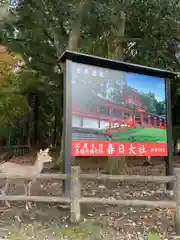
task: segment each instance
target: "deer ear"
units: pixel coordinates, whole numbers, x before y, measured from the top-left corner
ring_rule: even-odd
[[[49,148],[47,148],[47,150],[46,148],[44,152],[48,153],[49,152]]]
[[[40,153],[42,153],[42,149],[40,149]]]

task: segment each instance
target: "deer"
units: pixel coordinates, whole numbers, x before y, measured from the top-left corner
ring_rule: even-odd
[[[49,148],[48,148],[44,150],[41,149],[37,154],[37,156],[34,165],[23,165],[11,162],[7,162],[0,164],[0,172],[4,175],[6,176],[6,181],[5,185],[0,191],[2,195],[6,195],[9,185],[9,180],[10,178],[21,177],[20,182],[21,180],[24,184],[24,188],[25,196],[29,196],[31,195],[31,191],[32,183],[36,181],[36,179],[43,169],[44,163],[51,162],[52,162],[52,158],[49,154]],[[31,203],[26,201],[26,205],[25,206],[26,210],[29,210],[29,208],[32,208]],[[11,207],[9,202],[5,200],[5,203],[7,207]],[[23,177],[27,177],[28,175],[29,179],[23,179]]]

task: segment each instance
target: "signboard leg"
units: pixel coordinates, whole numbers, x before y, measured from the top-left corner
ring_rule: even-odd
[[[172,117],[171,110],[172,106],[171,101],[171,83],[169,79],[166,79],[166,102],[167,120],[167,134],[168,152],[168,156],[164,157],[166,168],[166,174],[167,176],[171,176],[175,173],[173,171],[174,167],[173,150],[172,131]],[[173,182],[169,182],[171,183],[167,183],[167,190],[173,190]]]
[[[64,195],[68,197],[70,194],[70,177],[68,179],[64,180],[63,185],[63,191]],[[64,173],[69,175],[70,176],[71,174],[71,164],[69,164],[69,160],[68,162],[66,158],[64,169]]]
[[[64,153],[63,157],[64,167],[64,173],[70,176],[69,177],[69,178],[64,181],[63,186],[63,192],[65,195],[66,196],[70,196],[70,180],[72,161],[72,96],[71,81],[72,83],[71,74],[71,61],[67,60],[66,63],[64,70],[64,112],[63,125],[64,129],[63,133],[64,147]]]
[[[174,167],[173,164],[174,166],[173,161],[173,156],[167,155],[169,156],[164,157],[166,170],[166,176],[172,176],[174,172],[173,171]],[[171,191],[172,189],[173,191],[173,182],[169,182],[169,184],[168,182],[166,186],[167,190]]]

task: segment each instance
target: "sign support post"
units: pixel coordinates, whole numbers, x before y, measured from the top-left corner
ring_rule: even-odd
[[[172,113],[171,94],[171,83],[170,79],[166,79],[166,107],[167,123],[167,127],[168,131],[167,132],[168,152],[168,156],[165,156],[166,174],[168,176],[172,176],[174,173],[174,165],[173,148],[172,130]],[[173,190],[173,182],[169,182],[168,184],[167,182],[167,190]]]
[[[72,150],[71,152],[72,146],[72,97],[71,78],[71,61],[67,59],[66,62],[64,70],[64,100],[63,104],[64,108],[64,117],[63,122],[64,134],[63,138],[64,142],[64,150],[63,159],[64,173],[70,176],[69,177],[69,178],[63,181],[63,188],[65,196],[69,196],[70,194],[70,180],[72,161]]]

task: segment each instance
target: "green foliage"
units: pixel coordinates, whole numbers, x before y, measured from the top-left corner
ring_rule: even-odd
[[[0,121],[1,127],[0,131],[1,135],[7,136],[8,134],[9,129],[13,129],[15,125],[21,118],[26,116],[31,110],[29,104],[28,106],[27,98],[25,95],[21,94],[18,83],[20,82],[19,76],[12,70],[14,70],[17,63],[20,58],[9,53],[7,51],[2,45],[0,54],[1,58],[0,70],[1,74],[0,79],[1,84],[0,99]]]
[[[30,109],[27,103],[27,102],[26,98],[22,95],[14,93],[9,94],[9,93],[7,94],[0,94],[0,108],[1,124],[2,124],[1,126],[5,124],[13,125],[13,122],[17,121],[19,119],[27,113]]]
[[[148,94],[144,94],[142,95],[143,99],[143,102],[145,106],[147,106],[149,112],[155,113],[156,111],[155,105],[155,101],[156,101],[154,93],[149,92]]]
[[[165,115],[166,113],[166,108],[165,101],[159,101],[155,98],[155,94],[151,92],[147,93],[143,93],[142,96],[144,107],[147,107],[148,112],[154,113],[158,115]]]
[[[151,232],[148,234],[148,240],[161,240],[161,236],[160,238],[159,234]]]
[[[48,70],[48,76],[50,68],[57,64],[57,56],[67,47],[69,38],[70,31],[72,30],[80,10],[80,6],[83,5],[86,11],[81,12],[81,35],[79,48],[83,51],[97,55],[113,57],[116,51],[117,46],[123,41],[124,51],[124,58],[131,61],[151,66],[173,69],[178,69],[178,60],[177,56],[179,39],[178,40],[179,32],[178,23],[179,15],[178,11],[175,14],[174,9],[178,10],[179,6],[173,1],[169,2],[160,0],[148,1],[133,0],[123,1],[113,1],[108,0],[104,1],[100,0],[96,1],[96,9],[93,0],[86,4],[86,0],[82,1],[76,1],[76,5],[73,0],[65,1],[59,0],[55,5],[53,1],[31,0],[25,1],[19,1],[19,5],[16,9],[16,13],[18,17],[16,22],[11,25],[6,26],[6,39],[11,46],[18,51],[23,52],[23,56],[32,67],[44,71]],[[126,35],[124,38],[120,36],[120,27],[123,11],[126,11]],[[14,31],[18,29],[16,39],[14,36]],[[31,56],[34,61],[29,62],[28,57]],[[33,20],[38,18],[38,22]]]
[[[7,21],[9,16],[9,12],[10,0],[1,0],[0,3],[0,22],[3,21],[7,20],[5,21]]]

